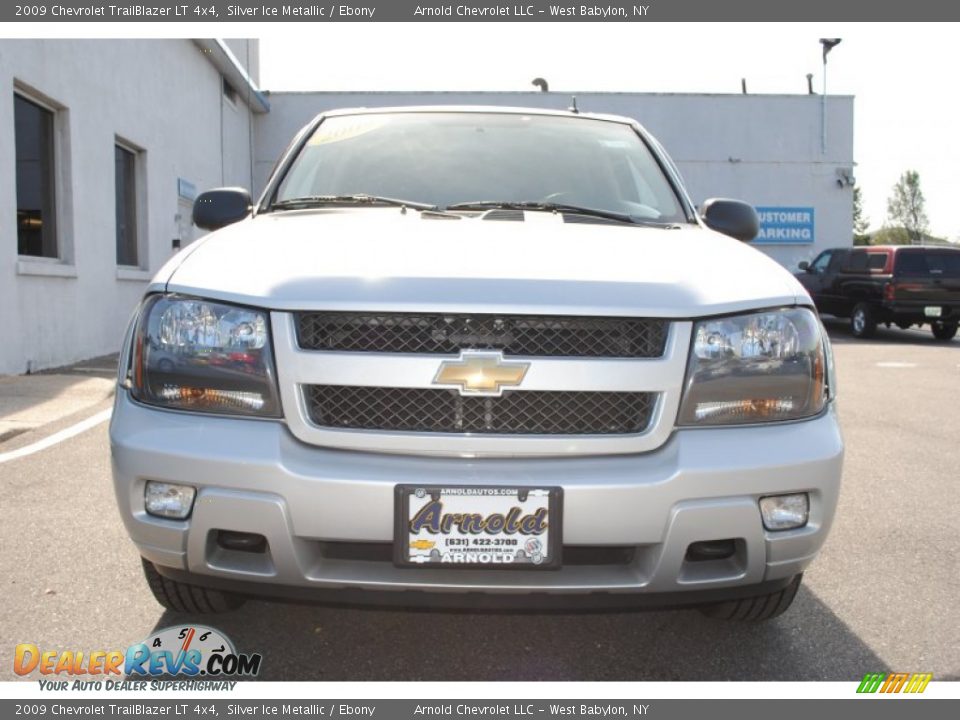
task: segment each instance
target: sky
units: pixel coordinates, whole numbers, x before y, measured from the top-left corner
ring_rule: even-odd
[[[816,92],[822,91],[821,36],[844,39],[828,56],[827,93],[855,95],[854,161],[872,230],[884,225],[891,188],[906,169],[919,171],[932,234],[960,239],[960,214],[953,212],[960,194],[960,93],[955,82],[960,65],[960,34],[955,24],[710,23],[350,23],[333,25],[297,24],[243,26],[245,36],[260,37],[260,85],[267,90],[531,90],[530,79],[545,76],[552,91],[707,92],[740,93],[740,78],[746,78],[750,93],[806,93],[806,73],[813,73]]]

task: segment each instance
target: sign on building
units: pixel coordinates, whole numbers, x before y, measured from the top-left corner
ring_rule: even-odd
[[[812,244],[815,239],[815,211],[813,207],[756,207],[760,222],[760,231],[753,243],[760,244]]]

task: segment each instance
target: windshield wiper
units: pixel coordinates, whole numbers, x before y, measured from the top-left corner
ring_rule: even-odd
[[[465,210],[501,209],[516,210],[546,211],[575,214],[606,219],[631,224],[664,228],[676,227],[675,223],[660,223],[641,219],[629,214],[562,203],[527,201],[499,201],[485,200],[481,201],[461,202],[447,205],[444,209],[448,211]]]
[[[359,193],[344,195],[317,195],[292,198],[273,202],[269,209],[296,209],[314,207],[319,207],[327,205],[383,205],[405,207],[420,210],[436,210],[436,206],[432,204],[381,196]]]

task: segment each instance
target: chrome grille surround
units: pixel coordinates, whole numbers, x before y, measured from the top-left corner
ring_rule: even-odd
[[[367,452],[468,458],[541,457],[607,455],[648,452],[662,446],[672,434],[681,395],[693,323],[687,320],[668,320],[662,357],[652,358],[545,357],[510,356],[530,363],[520,388],[504,388],[503,396],[534,392],[645,393],[651,397],[648,421],[640,432],[612,433],[514,433],[485,431],[439,432],[432,430],[383,430],[324,425],[311,411],[310,386],[339,386],[371,388],[407,388],[449,391],[434,383],[441,362],[458,359],[458,354],[318,351],[303,350],[298,343],[298,312],[272,311],[271,322],[281,399],[287,428],[297,440],[312,445]],[[440,315],[445,311],[431,308],[429,313]]]

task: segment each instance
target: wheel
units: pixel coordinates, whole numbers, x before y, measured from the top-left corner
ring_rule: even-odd
[[[866,303],[859,303],[854,308],[851,317],[851,331],[854,337],[859,338],[870,338],[875,334],[876,328],[876,320],[872,309],[870,305]]]
[[[144,574],[148,585],[158,603],[168,610],[179,613],[200,614],[211,614],[229,612],[237,609],[243,605],[246,600],[242,596],[179,582],[162,576],[151,562],[141,558]]]
[[[956,335],[958,331],[958,323],[934,322],[931,326],[932,333],[935,339],[939,341],[948,341],[953,339]]]
[[[801,583],[802,573],[794,577],[790,584],[781,590],[773,593],[703,606],[699,610],[706,616],[715,619],[749,621],[757,622],[769,620],[782,614],[790,607],[796,595]]]

